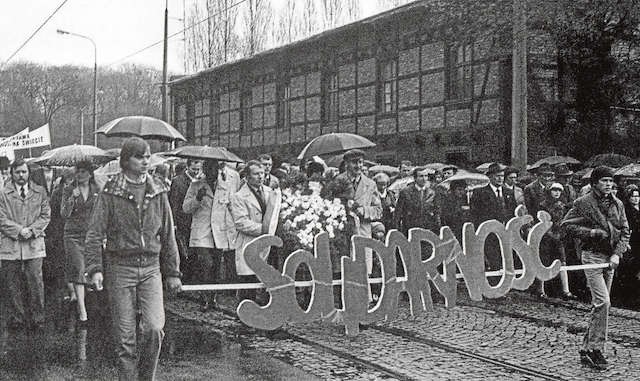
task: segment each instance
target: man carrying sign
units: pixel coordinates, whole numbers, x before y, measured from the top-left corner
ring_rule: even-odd
[[[586,280],[591,293],[592,303],[592,310],[588,328],[583,341],[583,347],[580,353],[581,362],[594,368],[601,370],[607,369],[608,364],[604,356],[610,302],[610,291],[614,270],[618,265],[623,254],[628,248],[630,232],[623,204],[612,193],[614,172],[610,167],[600,166],[593,170],[590,181],[592,191],[584,196],[577,199],[561,224],[571,236],[579,240],[581,249],[581,260],[583,264],[609,264],[609,268],[584,269]]]

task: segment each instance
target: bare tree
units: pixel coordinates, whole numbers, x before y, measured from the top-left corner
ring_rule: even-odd
[[[242,52],[244,56],[249,56],[263,50],[267,41],[267,30],[272,13],[270,4],[268,0],[249,0],[248,5],[243,11],[243,21],[244,23],[242,43]]]
[[[341,17],[343,10],[343,0],[321,0],[322,12],[323,20],[323,29],[325,30],[333,28],[339,25]]]
[[[236,24],[238,13],[238,7],[230,0],[198,0],[192,5],[187,17],[189,25],[194,25],[187,32],[185,42],[189,69],[196,71],[224,63],[237,57],[238,51],[238,35],[236,31]]]
[[[301,29],[304,37],[307,37],[319,31],[319,27],[317,9],[317,0],[304,0],[300,19]]]
[[[286,0],[282,8],[278,13],[277,19],[273,25],[272,34],[275,45],[278,46],[290,43],[300,37],[300,30],[298,27],[298,8],[297,6],[299,2],[295,0]],[[308,2],[313,0],[307,0]]]
[[[398,7],[405,4],[406,4],[413,0],[377,0],[378,5],[380,9],[385,10]]]

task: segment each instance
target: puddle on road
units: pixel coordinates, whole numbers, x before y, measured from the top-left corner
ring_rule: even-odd
[[[294,380],[309,379],[313,377],[285,363],[250,349],[245,348],[238,343],[221,341],[218,336],[196,323],[178,320],[172,316],[167,316],[166,335],[158,375],[158,380]],[[77,332],[54,332],[53,328],[48,330],[46,337],[32,338],[26,335],[10,339],[5,346],[6,351],[0,361],[0,379],[23,380],[56,379],[91,380],[111,380],[117,378],[116,363],[111,337],[105,328],[100,326],[94,326],[89,328],[84,345],[82,336]],[[84,346],[87,361],[78,361]],[[168,353],[171,346],[173,353]]]

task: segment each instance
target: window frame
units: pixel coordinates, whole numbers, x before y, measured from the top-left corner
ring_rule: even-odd
[[[291,125],[291,88],[290,79],[288,78],[278,82],[277,91],[277,129],[290,129]]]
[[[326,124],[338,122],[340,116],[339,97],[339,79],[337,70],[334,69],[323,72],[323,110],[322,121]]]
[[[450,44],[448,48],[447,77],[447,100],[452,101],[468,101],[472,99],[474,90],[473,65],[474,58],[473,51],[473,43],[469,41]]]
[[[251,86],[245,86],[240,93],[240,132],[252,132],[252,124],[253,92]]]
[[[378,66],[378,93],[377,108],[378,114],[385,115],[393,115],[397,113],[398,109],[398,66],[399,64],[398,57],[393,56],[380,59]]]

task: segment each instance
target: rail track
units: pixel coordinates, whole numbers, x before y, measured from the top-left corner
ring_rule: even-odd
[[[374,325],[370,325],[361,335],[373,334],[378,341],[382,341],[386,343],[399,342],[417,352],[426,352],[435,351],[443,353],[459,362],[473,362],[476,367],[487,367],[487,377],[492,378],[490,374],[507,374],[518,375],[527,379],[536,380],[564,380],[559,376],[483,354],[481,349],[477,351],[459,348],[444,342],[428,338],[420,337],[409,331],[394,327]],[[324,338],[304,334],[303,329],[289,329],[279,333],[278,338],[292,341],[326,354],[345,360],[359,370],[371,370],[384,379],[409,380],[416,380],[425,379],[425,377],[408,371],[398,371],[396,366],[389,366],[378,358],[370,358],[354,351],[353,348],[343,348],[331,341],[324,340]],[[272,336],[265,331],[250,331],[231,338],[246,343],[250,346],[252,341],[251,337],[255,334],[268,338]],[[229,309],[218,310],[225,318],[230,319],[242,325],[233,311]],[[283,355],[280,359],[293,365],[289,360],[289,356]],[[496,378],[507,379],[505,376]]]

